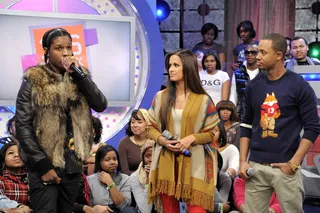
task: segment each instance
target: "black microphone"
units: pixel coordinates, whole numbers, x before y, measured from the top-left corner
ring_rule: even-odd
[[[168,130],[164,130],[162,134],[162,136],[163,136],[168,140],[176,140],[171,134]],[[192,156],[192,154],[188,149],[186,150],[184,151],[186,152],[183,152],[184,155],[190,157]]]
[[[86,75],[80,68],[76,67],[74,63],[73,62],[70,66],[70,69],[74,71],[79,77],[79,78],[83,79],[87,76]]]
[[[250,178],[255,176],[256,175],[256,171],[255,168],[250,168],[246,170],[246,175]]]

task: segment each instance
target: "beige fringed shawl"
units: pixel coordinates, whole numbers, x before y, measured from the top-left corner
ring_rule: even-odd
[[[202,207],[213,212],[214,206],[214,193],[217,177],[216,178],[217,165],[216,154],[211,150],[207,144],[213,140],[213,129],[219,120],[214,104],[208,96],[191,93],[182,114],[180,138],[193,134],[196,140],[189,149],[192,153],[192,158],[183,155],[175,156],[174,153],[168,150],[156,143],[153,149],[153,156],[149,181],[148,200],[156,205],[157,209],[161,208],[160,203],[159,194],[165,194],[175,197],[178,201],[181,197],[185,203]],[[156,141],[161,134],[161,127],[159,115],[162,97],[165,91],[159,91],[156,95],[149,110],[149,115],[151,124],[150,127],[149,136]],[[167,128],[172,133],[174,133],[172,119],[172,115],[168,115],[168,123]],[[177,179],[175,179],[175,173],[177,173]],[[175,168],[176,163],[179,165]]]

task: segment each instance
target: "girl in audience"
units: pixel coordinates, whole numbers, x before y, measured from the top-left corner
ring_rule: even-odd
[[[218,151],[217,153],[218,168],[217,173],[218,171],[218,176],[216,189],[214,195],[214,211],[208,213],[214,213],[229,212],[230,208],[229,204],[228,203],[228,198],[232,183],[232,181],[230,177],[221,171],[222,166],[223,164],[223,160],[221,155]]]
[[[232,211],[232,213],[237,213],[239,212],[244,213],[245,211],[245,183],[246,181],[244,179],[237,177],[234,182],[233,189],[233,197],[235,206],[238,211]],[[273,193],[270,200],[269,207],[269,213],[282,213],[282,211],[278,200],[275,193]]]
[[[119,155],[116,149],[109,145],[104,145],[99,148],[96,154],[95,161],[95,173],[87,177],[87,178],[92,195],[91,204],[96,211],[106,211],[116,213],[134,213],[137,211],[132,207],[130,207],[131,203],[131,192],[129,180],[129,176],[120,172],[121,168],[119,160]]]
[[[221,44],[215,43],[216,38],[217,40],[218,34],[218,29],[216,25],[212,23],[207,23],[202,26],[201,30],[201,34],[203,38],[203,41],[199,43],[193,48],[193,52],[195,53],[198,51],[203,52],[201,53],[206,54],[210,52],[214,53],[219,59],[223,67],[226,60],[226,56],[225,49]]]
[[[17,143],[13,142],[9,142],[2,147],[0,151],[0,164],[1,162],[0,169],[1,167],[0,174],[0,194],[7,196],[10,200],[14,200],[19,203],[25,205],[29,205],[29,199],[28,192],[29,188],[28,185],[27,172],[21,159],[19,155],[18,147]]]
[[[249,44],[257,44],[257,46],[259,42],[252,39],[254,39],[256,35],[256,31],[254,29],[252,22],[248,20],[246,20],[239,23],[236,29],[238,37],[242,40],[243,43],[240,44],[235,47],[233,51],[234,59],[234,64],[232,65],[232,69],[235,70],[241,66],[245,61],[245,57],[244,53],[246,49]]]
[[[142,161],[139,166],[138,170],[131,174],[130,179],[130,183],[133,195],[135,199],[139,213],[146,213],[157,212],[153,209],[153,205],[147,203],[147,198],[148,184],[150,168],[152,160],[152,147],[154,143],[154,141],[152,140],[148,140],[143,146],[141,151]]]
[[[220,119],[223,123],[226,131],[227,141],[228,144],[232,144],[236,146],[239,151],[240,145],[240,127],[239,118],[234,103],[230,101],[220,101],[216,106],[218,114]]]
[[[209,53],[204,55],[202,62],[203,66],[203,71],[200,72],[200,77],[202,84],[203,87],[210,96],[215,104],[216,104],[221,100],[228,100],[229,98],[230,83],[228,74],[226,72],[219,70],[221,69],[221,65],[219,60],[217,56],[213,53]]]
[[[124,174],[130,175],[137,170],[139,165],[141,161],[141,148],[147,140],[147,136],[148,124],[149,120],[147,114],[148,114],[146,110],[141,108],[141,109],[132,111],[131,116],[126,131],[127,136],[120,141],[118,148],[121,159],[121,169]]]
[[[239,168],[239,151],[235,146],[231,144],[227,144],[226,135],[226,133],[223,122],[219,122],[217,126],[215,126],[214,131],[215,136],[211,146],[217,149],[221,155],[223,159],[223,164],[220,172],[224,172],[229,175],[232,179],[237,175]]]
[[[95,155],[96,151],[105,143],[101,143],[101,140],[103,128],[101,121],[99,118],[93,116],[92,118],[92,122],[93,130],[92,128],[94,138],[93,140],[93,144],[91,149],[90,156],[84,164],[84,166],[85,174],[90,175],[94,173],[95,157]]]

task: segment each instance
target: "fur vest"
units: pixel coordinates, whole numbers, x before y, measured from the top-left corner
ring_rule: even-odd
[[[31,82],[32,86],[31,98],[34,116],[33,125],[37,142],[41,148],[52,162],[55,167],[65,168],[64,151],[67,133],[67,113],[69,110],[70,118],[72,122],[75,151],[76,155],[80,160],[85,161],[89,156],[90,151],[93,139],[92,136],[92,121],[90,108],[84,95],[80,92],[70,76],[68,72],[66,72],[62,75],[52,71],[47,67],[42,65],[33,67],[27,70],[24,77]]]

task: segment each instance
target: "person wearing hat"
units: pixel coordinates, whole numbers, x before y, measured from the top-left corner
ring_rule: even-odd
[[[152,160],[152,148],[155,142],[153,140],[149,139],[148,139],[142,147],[141,151],[141,155],[142,161],[139,165],[138,169],[133,173],[131,175],[129,180],[130,182],[131,187],[137,206],[138,211],[141,213],[150,213],[154,211],[155,212],[153,208],[153,204],[148,204],[147,201],[148,182],[149,178],[150,168]]]
[[[141,109],[136,109],[132,111],[130,119],[127,126],[126,132],[127,136],[122,139],[121,140],[118,146],[118,151],[119,151],[121,167],[124,174],[130,175],[137,170],[141,161],[142,161],[141,156],[141,149],[142,147],[148,139],[147,137],[148,133],[149,123],[148,113],[146,109],[140,108]]]

